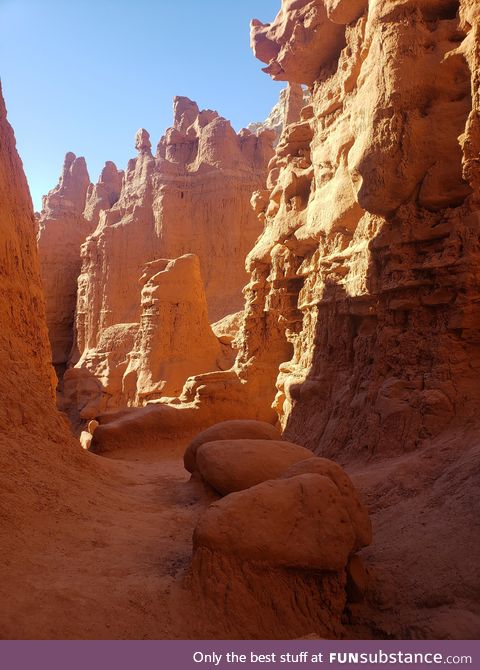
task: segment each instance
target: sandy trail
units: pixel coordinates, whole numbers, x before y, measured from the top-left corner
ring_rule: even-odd
[[[200,514],[215,496],[183,469],[184,442],[166,440],[154,449],[137,446],[131,450],[119,450],[110,458],[84,454],[87,468],[77,481],[67,479],[69,470],[64,471],[64,484],[70,494],[67,508],[63,491],[42,507],[42,498],[35,493],[36,516],[29,516],[28,535],[11,534],[11,543],[1,549],[8,558],[0,564],[0,599],[3,605],[0,637],[44,639],[154,639],[223,638],[228,621],[201,620],[195,598],[183,585],[192,554],[192,534]],[[366,603],[350,607],[344,621],[346,638],[424,638],[462,637],[475,638],[479,622],[477,569],[479,548],[475,533],[478,502],[462,484],[478,476],[478,446],[469,449],[473,437],[465,436],[465,446],[460,450],[457,436],[411,454],[347,468],[364,497],[372,516],[375,537],[372,546],[362,552],[371,575]],[[457,567],[457,547],[461,545],[471,558],[460,572]],[[437,543],[425,541],[425,527],[435,528]],[[467,509],[470,513],[460,528],[455,522]],[[438,516],[439,499],[442,504],[442,515]],[[234,635],[242,637],[241,628]]]
[[[184,444],[165,443],[155,452],[138,449],[134,452],[118,451],[113,459],[89,455],[95,462],[99,477],[99,486],[93,487],[91,500],[85,500],[85,512],[72,508],[70,521],[61,513],[49,517],[50,524],[43,545],[26,559],[30,564],[26,583],[23,556],[17,574],[16,565],[8,565],[8,580],[19,580],[19,588],[7,590],[16,594],[12,617],[6,630],[0,632],[1,637],[116,639],[180,639],[188,636],[185,619],[180,610],[186,595],[181,586],[192,553],[192,532],[199,514],[208,501],[208,495],[200,484],[189,482],[190,475],[183,468]],[[32,547],[37,545],[36,538],[32,538]]]

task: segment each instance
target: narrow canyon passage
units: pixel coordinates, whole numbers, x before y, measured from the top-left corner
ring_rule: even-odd
[[[235,619],[236,611],[225,612],[225,617],[208,619],[198,605],[198,593],[190,591],[188,573],[192,558],[192,534],[200,517],[210,503],[219,497],[203,482],[192,479],[182,464],[186,440],[165,440],[157,446],[121,448],[111,456],[85,455],[96,471],[98,486],[92,486],[90,499],[80,502],[67,518],[63,513],[45,515],[45,527],[36,526],[43,539],[24,547],[25,556],[18,554],[18,575],[13,564],[7,565],[10,593],[15,592],[15,617],[10,620],[11,630],[3,630],[3,636],[55,639],[198,639],[243,637],[243,631],[232,626],[228,613]],[[347,470],[368,506],[374,527],[375,541],[372,547],[362,552],[370,577],[367,599],[362,604],[349,605],[344,616],[344,637],[351,639],[388,638],[391,634],[414,638],[426,627],[425,614],[433,606],[438,607],[435,626],[442,626],[442,615],[451,628],[451,607],[455,607],[458,629],[465,631],[476,619],[468,610],[468,602],[427,603],[432,588],[446,589],[444,583],[429,584],[442,574],[451,582],[450,564],[443,564],[434,544],[422,550],[421,558],[414,548],[421,545],[425,522],[434,523],[427,513],[416,519],[415,510],[420,495],[427,511],[439,493],[428,485],[438,477],[439,462],[431,456],[436,449],[448,450],[448,440],[425,451],[420,472],[417,457],[408,455],[368,464],[358,462]],[[444,523],[450,522],[456,506],[444,505]],[[435,567],[434,575],[420,584],[417,579],[419,573],[428,574],[428,566]],[[405,539],[404,547],[395,547],[391,536],[400,532]],[[448,470],[438,482],[438,491],[443,495],[444,480],[452,477]],[[447,540],[440,525],[437,529],[439,541]],[[453,476],[450,486],[453,491],[460,486]],[[464,459],[474,459],[473,454],[466,448]],[[29,573],[25,576],[24,561],[29,563]],[[455,546],[448,557],[455,562]],[[411,593],[417,593],[413,609]],[[20,588],[11,589],[17,578]],[[304,633],[315,635],[318,631],[312,630]],[[465,507],[469,501],[458,499]]]
[[[22,638],[162,639],[181,639],[189,636],[185,620],[180,611],[182,601],[182,577],[191,559],[193,529],[200,513],[208,502],[208,496],[199,483],[189,481],[190,475],[183,468],[183,444],[165,441],[155,453],[140,450],[132,453],[119,450],[113,460],[91,454],[99,478],[106,479],[101,488],[92,488],[92,500],[85,501],[85,514],[81,509],[72,509],[70,518],[60,515],[44,519],[51,526],[40,530],[48,539],[39,550],[28,558],[31,568],[27,577],[17,556],[19,568],[18,579],[24,586],[16,590],[15,620],[11,620],[12,630],[2,632],[14,637],[20,634]],[[9,580],[15,580],[15,566],[8,567]]]
[[[135,134],[135,154],[121,170],[108,159],[97,183],[91,183],[85,159],[68,151],[58,184],[45,195],[41,212],[34,213],[24,170],[0,93],[0,474],[0,638],[27,639],[397,639],[477,639],[480,628],[479,540],[480,418],[480,3],[476,0],[283,0],[273,22],[251,21],[251,47],[272,79],[287,84],[267,120],[243,128],[183,96],[174,96],[172,124],[154,147],[145,128]]]

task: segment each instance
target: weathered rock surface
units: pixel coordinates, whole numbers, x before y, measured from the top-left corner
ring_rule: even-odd
[[[396,565],[405,565],[405,556],[398,539],[406,528],[415,541],[416,562],[393,576],[381,550],[373,546],[368,555],[379,562],[391,590],[384,600],[394,613],[387,626],[398,635],[429,635],[463,627],[466,635],[479,628],[480,612],[464,589],[466,582],[474,589],[470,556],[456,565],[462,577],[448,577],[454,546],[471,545],[457,519],[471,516],[468,507],[475,483],[470,466],[478,436],[479,327],[474,306],[480,291],[478,270],[479,180],[479,7],[472,0],[411,2],[285,2],[272,24],[252,24],[252,45],[273,78],[310,85],[313,103],[303,110],[301,121],[288,127],[276,149],[266,189],[253,200],[266,229],[247,260],[253,277],[246,294],[245,330],[237,367],[251,377],[256,363],[274,366],[273,347],[292,347],[277,369],[275,406],[287,438],[311,448],[316,453],[352,463],[366,457],[395,460],[388,483],[381,484],[386,466],[378,466],[378,492],[369,494],[378,506],[376,539]],[[461,496],[450,499],[452,488],[443,477],[433,496],[422,491],[429,479],[421,449],[427,449],[432,462],[427,471],[440,472],[447,459],[452,477],[464,480]],[[440,606],[420,614],[410,593],[414,583],[422,583],[423,601],[462,599],[464,612],[444,612]],[[408,482],[402,463],[405,453],[411,453],[409,473],[416,471],[423,484]],[[436,518],[441,520],[450,539],[439,546]],[[392,484],[402,502],[401,516],[386,490]],[[421,520],[425,514],[433,524],[429,530]],[[444,513],[444,498],[449,498],[447,517]]]
[[[313,85],[312,107],[304,110],[302,120],[286,129],[270,167],[268,196],[259,210],[266,228],[249,257],[252,279],[247,294],[246,320],[256,323],[245,330],[245,361],[250,361],[279,340],[278,323],[283,324],[283,338],[294,350],[279,368],[275,406],[289,437],[327,455],[363,451],[397,453],[437,434],[458,417],[474,416],[479,398],[475,388],[476,373],[463,362],[476,359],[478,346],[470,304],[479,290],[474,268],[478,251],[473,232],[478,224],[478,193],[473,191],[472,169],[465,175],[466,158],[461,149],[474,139],[471,120],[477,112],[471,94],[476,65],[472,23],[467,23],[467,2],[457,16],[458,3],[437,4],[377,3],[368,10],[364,4],[309,2],[283,2],[281,15],[269,26],[254,25],[251,38],[258,57],[282,64],[281,78]],[[306,15],[314,17],[315,33],[301,27]]]
[[[54,365],[59,375],[62,375],[69,359],[74,339],[75,308],[77,296],[77,279],[81,268],[80,248],[86,237],[92,230],[92,223],[83,216],[87,192],[90,188],[90,181],[84,157],[79,159],[72,153],[67,153],[58,185],[43,198],[43,206],[38,221],[38,243],[40,256],[42,277],[46,300],[47,321]]]
[[[281,637],[285,623],[289,621],[290,633],[303,635],[312,625],[326,637],[342,635],[341,617],[346,601],[346,566],[356,547],[356,532],[338,489],[331,479],[317,474],[305,474],[286,479],[271,480],[225,497],[211,505],[200,519],[194,533],[194,552],[190,575],[193,589],[198,595],[199,607],[219,614],[228,608],[230,620],[234,627],[240,624],[254,637]],[[199,463],[208,450],[220,448],[216,455],[228,457],[224,449],[226,443],[218,442],[203,445],[198,452]],[[256,630],[245,621],[248,617],[246,608],[254,603],[253,614]],[[272,466],[277,459],[270,448],[276,443],[270,442],[269,454]],[[296,616],[296,623],[291,623],[292,615]]]
[[[101,210],[110,209],[118,200],[120,195],[124,173],[118,170],[112,161],[107,161],[96,185],[90,184],[86,195],[85,208],[83,213],[86,220],[96,223],[97,225]]]
[[[281,440],[281,432],[274,426],[266,422],[253,420],[229,420],[217,423],[197,434],[187,447],[184,456],[184,465],[186,470],[192,473],[197,469],[196,457],[198,449],[205,443],[218,441],[244,439],[257,440],[272,440],[277,441]]]
[[[218,621],[222,626],[222,639],[245,639],[254,640],[277,639],[282,640],[300,638],[313,629],[319,632],[322,639],[341,639],[346,633],[340,619],[345,603],[345,580],[341,573],[310,571],[292,568],[287,569],[241,560],[232,555],[228,556],[201,546],[195,552],[187,585],[194,598],[194,608],[189,618],[189,629],[197,639],[211,639],[218,635]]]
[[[27,183],[17,151],[13,132],[7,120],[5,105],[0,91],[0,364],[0,466],[2,473],[2,484],[0,488],[0,543],[2,550],[0,589],[1,602],[0,625],[2,638],[34,637],[45,623],[41,619],[28,628],[29,611],[38,615],[39,600],[30,606],[25,602],[33,589],[36,575],[34,566],[40,564],[58,528],[59,519],[68,517],[69,524],[79,519],[72,511],[74,492],[84,480],[86,465],[78,451],[78,443],[71,437],[66,422],[56,410],[54,401],[55,375],[52,367],[39,262],[36,245],[34,215]],[[51,587],[44,584],[44,592]]]
[[[205,443],[198,448],[196,455],[196,463],[198,471],[203,479],[219,493],[225,495],[246,489],[271,479],[276,479],[292,465],[306,459],[311,460],[311,452],[303,447],[286,441],[247,439],[231,439],[209,442]]]
[[[275,135],[274,145],[277,145],[283,131],[288,125],[299,120],[301,109],[309,104],[311,97],[309,91],[298,84],[288,84],[286,88],[281,91],[278,101],[265,121],[250,123],[247,128],[257,135],[266,130],[274,131]]]
[[[368,512],[364,505],[359,498],[358,494],[351,480],[344,470],[338,464],[331,460],[318,457],[314,457],[294,463],[281,474],[281,478],[286,478],[295,477],[304,474],[318,474],[322,476],[327,477],[334,483],[344,498],[344,503],[357,534],[357,549],[369,545],[372,541],[372,527]]]
[[[249,204],[252,191],[264,185],[267,164],[272,155],[272,131],[263,131],[256,135],[245,129],[237,135],[228,121],[211,110],[200,111],[195,103],[180,96],[174,102],[174,124],[160,141],[154,158],[148,132],[141,128],[134,139],[138,157],[130,161],[124,175],[108,162],[98,184],[88,190],[83,217],[94,226],[92,234],[83,238],[81,271],[78,280],[74,349],[70,361],[79,372],[67,372],[62,405],[74,422],[90,418],[103,411],[140,404],[149,399],[163,395],[178,395],[188,377],[203,372],[229,367],[234,360],[230,346],[222,347],[207,333],[197,333],[197,351],[201,337],[208,343],[202,365],[192,352],[190,367],[187,360],[169,364],[171,379],[163,379],[161,370],[148,368],[160,360],[150,349],[156,332],[163,332],[164,344],[175,322],[166,323],[164,318],[173,318],[175,309],[157,313],[156,325],[152,326],[148,294],[153,290],[157,295],[164,287],[152,288],[151,268],[166,258],[174,259],[191,253],[199,257],[209,321],[214,322],[238,311],[243,304],[242,289],[248,279],[244,265],[246,256],[262,228]],[[177,298],[188,303],[179,308],[185,316],[192,303],[179,287]],[[193,335],[181,342],[188,329],[176,335],[180,349],[190,346]],[[190,288],[202,299],[196,309],[203,314],[203,290]],[[139,389],[132,379],[139,368]],[[149,350],[142,360],[142,346]],[[157,275],[164,282],[166,275]]]
[[[35,434],[41,434],[49,420],[55,416],[54,405],[54,375],[50,363],[51,358],[45,321],[45,306],[34,236],[35,228],[33,211],[28,187],[21,162],[17,153],[13,131],[7,120],[5,104],[0,91],[0,131],[1,135],[0,166],[0,231],[1,235],[0,260],[1,266],[0,317],[2,325],[0,332],[0,354],[2,362],[2,373],[0,383],[2,387],[2,401],[0,409],[2,438],[8,440],[10,432],[34,430]],[[2,448],[1,455],[6,458],[8,450]],[[43,413],[46,417],[46,422],[42,418]]]
[[[211,329],[208,318],[208,310],[198,257],[190,253],[175,260],[160,260],[149,263],[140,281],[143,285],[141,301],[142,310],[139,328],[123,381],[124,393],[128,403],[141,405],[150,400],[166,396],[179,396],[188,377],[210,371],[230,368],[233,362],[226,357],[219,341]]]
[[[140,279],[141,305],[140,323],[117,324],[102,331],[98,348],[86,351],[77,365],[65,372],[63,397],[66,408],[81,408],[81,419],[93,418],[106,409],[108,396],[111,406],[139,405],[166,396],[179,396],[188,376],[214,370],[226,370],[233,364],[234,354],[232,347],[222,345],[213,332],[208,319],[208,310],[198,257],[189,254],[173,260],[161,259],[147,263]]]
[[[177,431],[235,415],[276,419],[267,412],[272,401],[288,439],[349,465],[369,493],[369,507],[373,507],[376,543],[364,553],[378,570],[367,618],[388,637],[470,637],[480,629],[474,565],[480,559],[478,543],[470,537],[478,471],[480,330],[476,307],[480,295],[479,270],[480,176],[479,9],[474,1],[368,2],[286,0],[274,23],[252,23],[253,48],[274,78],[310,86],[313,100],[283,134],[271,164],[266,186],[251,199],[264,230],[248,257],[250,277],[235,369],[190,378],[176,404],[161,404],[119,416],[97,429],[99,446],[134,440],[136,430],[151,445],[167,427]],[[205,575],[213,550],[203,546],[197,555]],[[217,586],[219,604],[226,590]],[[466,547],[459,561],[457,546]]]
[[[222,344],[228,345],[232,347],[236,347],[236,340],[241,328],[244,315],[243,310],[226,316],[211,325],[213,332]]]
[[[212,504],[201,518],[194,534],[194,548],[205,547],[249,561],[263,562],[271,565],[328,571],[341,571],[345,568],[348,558],[354,551],[356,543],[356,532],[338,489],[329,478],[314,474],[305,474],[283,480],[267,481],[237,493],[233,493]]]

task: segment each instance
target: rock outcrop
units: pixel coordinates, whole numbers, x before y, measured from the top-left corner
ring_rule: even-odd
[[[227,614],[231,632],[239,626],[255,638],[281,637],[288,625],[290,634],[305,635],[312,627],[326,637],[342,635],[342,618],[348,591],[358,600],[363,596],[365,584],[362,562],[356,553],[371,542],[371,526],[368,514],[350,480],[338,465],[325,459],[312,458],[309,450],[286,441],[243,439],[206,442],[198,448],[196,458],[199,471],[204,480],[224,497],[211,505],[200,518],[194,533],[194,548],[189,583],[198,600],[198,608],[215,613],[215,618]],[[309,467],[296,474],[290,470],[307,463]],[[249,623],[248,610],[255,601],[253,620]],[[228,424],[218,424],[219,431]]]
[[[35,245],[35,223],[29,191],[22,165],[17,153],[13,131],[7,121],[5,104],[0,94],[0,130],[1,136],[0,169],[1,206],[0,227],[2,243],[0,260],[2,271],[0,277],[2,288],[0,292],[0,311],[2,327],[0,333],[0,354],[2,362],[1,386],[2,384],[1,422],[2,438],[8,439],[10,431],[33,429],[36,422],[40,422],[36,434],[45,429],[45,422],[41,420],[44,404],[47,421],[53,417],[54,375],[50,363],[51,355],[45,323],[45,306]],[[6,456],[9,451],[2,449],[2,455]]]
[[[298,121],[302,108],[309,104],[311,96],[308,89],[303,89],[300,84],[288,84],[286,88],[281,90],[278,101],[265,121],[261,122],[253,122],[248,125],[248,129],[257,135],[266,130],[274,131],[275,135],[274,145],[277,145],[284,129],[290,124]]]
[[[2,471],[2,484],[0,488],[0,542],[2,550],[0,597],[3,604],[0,619],[1,634],[3,639],[35,636],[45,623],[38,620],[29,628],[27,611],[34,611],[37,616],[41,606],[38,599],[31,606],[26,602],[37,580],[36,566],[40,564],[58,531],[59,519],[67,519],[70,526],[79,519],[73,508],[81,497],[74,493],[85,481],[86,465],[64,419],[55,408],[55,374],[52,367],[45,312],[45,304],[36,244],[34,213],[27,183],[17,151],[13,132],[7,120],[5,105],[0,91],[0,362],[2,373],[0,377],[0,467]],[[43,584],[44,592],[51,590]]]
[[[63,373],[69,359],[74,339],[75,310],[77,295],[77,281],[81,265],[80,248],[86,237],[92,230],[92,223],[83,216],[86,197],[91,185],[84,157],[79,159],[72,153],[68,153],[65,158],[62,172],[58,185],[43,198],[43,206],[38,221],[38,243],[41,262],[41,271],[46,300],[47,323],[52,351],[53,363],[60,377]]]
[[[208,318],[208,308],[197,255],[189,254],[174,260],[159,260],[148,264],[141,279],[143,286],[141,293],[141,311],[140,325],[123,379],[123,390],[128,404],[141,405],[150,400],[166,396],[179,396],[186,380],[190,376],[218,369],[228,369],[234,361],[225,354],[220,342],[211,329]]]
[[[70,174],[80,160],[70,157],[59,187],[48,196],[40,221],[40,249],[52,322],[62,323],[62,354],[54,359],[75,369],[67,371],[61,396],[61,408],[67,411],[74,424],[93,417],[100,412],[138,404],[162,395],[178,395],[188,377],[209,370],[221,370],[232,364],[232,336],[219,343],[205,326],[206,316],[202,289],[193,287],[199,278],[198,271],[189,289],[180,288],[170,299],[186,303],[178,308],[185,314],[192,306],[192,295],[197,292],[200,302],[196,308],[203,325],[197,335],[197,349],[201,337],[207,345],[202,365],[191,351],[190,360],[174,362],[169,353],[171,378],[165,379],[159,370],[150,369],[148,365],[167,365],[158,358],[161,345],[157,343],[157,354],[152,353],[150,340],[162,331],[164,339],[175,324],[164,321],[177,313],[171,309],[157,314],[153,325],[149,295],[153,292],[158,296],[166,286],[167,275],[156,274],[165,286],[152,287],[151,269],[166,259],[177,259],[190,253],[198,256],[205,293],[208,321],[212,323],[239,312],[243,305],[242,290],[248,279],[245,269],[245,258],[261,231],[261,225],[250,206],[251,193],[265,184],[267,164],[272,155],[273,130],[261,130],[256,134],[244,129],[237,135],[227,120],[210,110],[201,110],[188,98],[179,97],[174,99],[174,124],[160,141],[154,157],[148,132],[141,128],[134,139],[138,157],[130,161],[124,176],[111,162],[107,163],[97,185],[90,185],[84,164],[85,178],[74,183],[75,195],[69,210],[55,205],[73,183]],[[60,241],[73,239],[70,253],[59,254]],[[199,324],[191,324],[190,340],[178,346],[187,348]],[[57,350],[56,335],[52,325],[52,347]],[[139,375],[139,388],[132,380],[136,369]],[[59,282],[60,271],[69,281]],[[76,299],[75,328],[72,323]],[[175,272],[185,261],[178,261]],[[82,242],[80,261],[77,253]],[[143,358],[143,347],[149,350]]]
[[[195,416],[196,426],[230,418],[261,418],[274,423],[276,416],[267,414],[272,402],[287,439],[356,469],[373,507],[378,546],[365,551],[379,574],[370,619],[388,635],[418,637],[470,636],[480,620],[473,567],[480,550],[468,529],[476,525],[473,510],[478,477],[473,464],[478,463],[480,327],[476,306],[480,293],[478,228],[480,223],[480,135],[479,50],[480,10],[473,0],[374,1],[284,0],[280,13],[271,24],[252,23],[252,45],[273,78],[310,87],[312,98],[298,121],[285,128],[271,164],[266,188],[256,193],[251,201],[265,230],[246,259],[251,278],[245,292],[246,304],[235,367],[229,374],[197,376],[188,381],[177,405],[152,407],[143,415],[134,413],[98,428],[98,444],[111,444],[124,427],[129,440],[133,425],[152,444],[167,426],[166,416],[184,426]]]
[[[452,422],[474,415],[480,398],[475,389],[476,372],[464,362],[475,360],[477,351],[471,307],[479,288],[474,267],[478,251],[472,237],[478,218],[472,170],[466,174],[463,149],[476,137],[468,128],[476,114],[472,101],[472,81],[475,75],[472,24],[468,20],[466,3],[458,16],[458,3],[378,3],[367,9],[367,3],[286,2],[275,22],[266,26],[252,24],[252,44],[274,78],[312,85],[312,105],[303,110],[301,121],[288,127],[270,165],[269,194],[257,208],[266,222],[265,231],[248,257],[252,278],[248,293],[247,314],[261,314],[257,327],[245,330],[246,359],[259,348],[273,347],[268,317],[275,310],[273,337],[278,339],[278,323],[283,324],[283,338],[292,346],[292,356],[280,366],[275,405],[287,435],[328,456],[362,451],[398,453],[440,433]],[[308,16],[316,31],[299,28]],[[264,332],[261,344],[255,333]]]

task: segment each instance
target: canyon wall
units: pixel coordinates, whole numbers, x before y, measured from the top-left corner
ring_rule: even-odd
[[[346,464],[363,492],[373,518],[374,544],[362,554],[370,568],[368,605],[350,611],[357,626],[369,621],[386,635],[404,638],[478,637],[480,617],[475,566],[480,557],[476,526],[480,389],[479,237],[480,211],[479,6],[474,0],[330,1],[285,1],[272,24],[252,23],[252,46],[273,78],[307,84],[312,92],[312,104],[303,109],[300,120],[284,132],[271,165],[266,190],[253,198],[266,229],[247,259],[252,278],[248,288],[243,341],[237,367],[247,373],[259,360],[271,378],[276,374],[274,406],[287,438]],[[290,348],[275,373],[267,366],[277,352]]]
[[[286,88],[281,90],[278,101],[265,121],[261,122],[253,122],[249,124],[247,128],[257,135],[266,130],[272,130],[275,134],[274,145],[278,144],[282,133],[286,126],[298,120],[300,116],[301,109],[310,102],[310,93],[308,89],[304,88],[299,84],[289,83]]]
[[[83,160],[68,154],[60,184],[45,199],[40,221],[39,243],[47,300],[50,331],[55,364],[69,367],[60,386],[60,407],[68,413],[73,422],[91,418],[103,411],[141,403],[160,394],[177,395],[189,375],[231,367],[233,357],[223,344],[215,340],[216,359],[210,353],[191,366],[175,364],[175,380],[169,378],[173,366],[156,365],[156,373],[147,369],[134,380],[140,358],[150,355],[139,350],[145,325],[143,278],[152,263],[192,254],[198,256],[208,312],[207,329],[198,337],[213,342],[208,324],[238,312],[243,306],[242,290],[248,279],[245,269],[245,258],[261,231],[261,225],[250,206],[251,193],[264,185],[267,165],[273,154],[274,131],[260,128],[256,134],[244,129],[237,134],[227,120],[210,110],[201,110],[189,98],[177,97],[174,102],[174,124],[161,139],[154,157],[148,132],[140,129],[136,137],[137,158],[131,160],[124,175],[108,162],[98,184],[90,185]],[[181,281],[176,292],[169,288],[172,304],[184,300]],[[158,321],[156,328],[169,328],[174,324],[162,324]],[[151,381],[143,388],[146,377]]]
[[[265,230],[247,259],[252,276],[247,295],[247,319],[256,315],[255,327],[245,329],[243,361],[271,346],[281,323],[283,340],[291,345],[291,356],[280,365],[275,406],[287,435],[324,454],[397,453],[410,450],[455,423],[475,420],[480,400],[477,380],[480,361],[479,323],[475,307],[479,292],[478,255],[479,198],[478,181],[478,97],[476,79],[478,71],[477,11],[472,3],[437,2],[285,2],[273,24],[252,23],[252,42],[256,55],[267,64],[266,71],[276,79],[310,85],[313,103],[304,108],[300,122],[287,127],[271,163],[267,191],[256,196]]]
[[[74,335],[74,318],[77,290],[77,279],[81,268],[80,247],[86,237],[92,230],[92,225],[83,215],[86,197],[90,184],[89,176],[84,158],[78,158],[71,152],[66,155],[59,184],[43,198],[42,211],[38,218],[38,243],[41,262],[41,272],[46,300],[47,323],[52,351],[53,363],[59,375],[63,374],[70,356]]]
[[[46,324],[45,308],[35,236],[35,221],[28,186],[16,148],[13,132],[7,120],[4,101],[0,91],[0,361],[2,373],[0,380],[0,466],[2,473],[2,484],[0,488],[0,544],[2,548],[2,560],[0,568],[0,597],[3,604],[0,619],[1,636],[5,639],[19,637],[25,630],[35,633],[45,623],[37,621],[29,628],[42,606],[38,598],[32,603],[28,601],[32,593],[39,593],[38,567],[47,553],[47,545],[54,551],[53,544],[58,536],[59,520],[79,521],[75,508],[81,496],[76,496],[88,468],[65,420],[55,408],[54,391],[56,380],[53,368]]]
[[[475,306],[479,288],[477,266],[479,209],[478,10],[473,2],[434,1],[368,2],[285,0],[273,24],[252,23],[252,46],[274,79],[310,86],[312,103],[302,109],[300,120],[285,127],[270,164],[266,187],[253,195],[252,204],[264,229],[246,260],[250,274],[243,323],[237,339],[240,349],[230,383],[245,388],[245,414],[263,412],[272,403],[287,436],[327,455],[351,459],[363,455],[394,455],[409,451],[452,428],[475,425],[480,400],[477,381],[480,338]],[[195,388],[208,383],[208,377],[187,384],[185,397],[193,398]]]
[[[477,526],[480,336],[479,292],[480,160],[479,28],[480,10],[474,1],[430,0],[284,0],[279,14],[271,24],[252,21],[252,47],[273,78],[310,87],[311,101],[281,134],[265,185],[251,199],[264,230],[246,259],[251,279],[245,291],[245,309],[237,343],[240,350],[233,370],[189,378],[179,399],[113,417],[103,416],[93,442],[95,449],[116,449],[122,442],[133,447],[141,434],[142,444],[153,445],[166,433],[182,434],[228,418],[279,420],[286,438],[345,465],[364,495],[373,520],[374,542],[363,554],[368,566],[370,585],[366,604],[348,609],[353,624],[388,638],[476,638],[479,628],[478,588],[475,567],[480,559]]]

